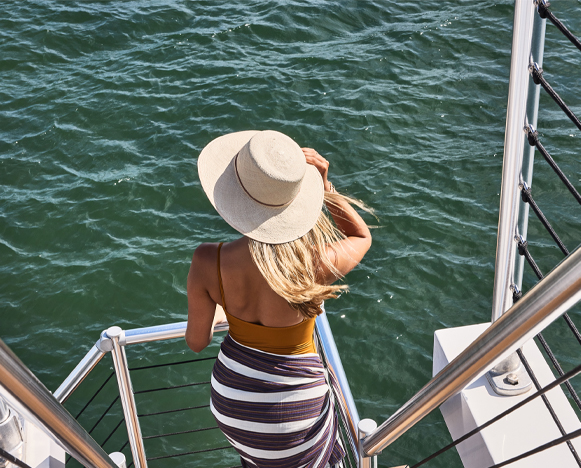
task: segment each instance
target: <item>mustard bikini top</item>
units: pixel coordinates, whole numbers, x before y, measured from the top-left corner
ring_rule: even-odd
[[[223,243],[219,243],[217,261],[219,285],[223,308],[227,317],[229,324],[229,333],[232,338],[239,343],[245,346],[274,354],[285,355],[295,355],[309,353],[316,353],[313,335],[315,323],[315,318],[304,320],[296,325],[285,327],[269,327],[259,324],[248,322],[240,319],[228,313],[226,305],[220,267],[220,251]]]

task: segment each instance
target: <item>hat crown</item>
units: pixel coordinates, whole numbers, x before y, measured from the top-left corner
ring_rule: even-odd
[[[253,136],[237,155],[235,163],[238,179],[245,192],[256,201],[267,206],[283,206],[292,202],[299,192],[306,169],[306,160],[299,146],[289,137],[279,132],[267,130],[260,132]]]

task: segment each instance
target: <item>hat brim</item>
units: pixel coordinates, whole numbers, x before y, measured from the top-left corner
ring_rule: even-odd
[[[298,194],[291,203],[283,207],[272,207],[266,206],[250,198],[241,186],[235,173],[234,162],[235,156],[258,131],[242,131],[221,136],[208,144],[202,151],[198,160],[198,172],[202,186],[211,203],[226,222],[235,229],[247,237],[264,243],[277,244],[293,241],[301,237],[311,230],[318,218],[322,208],[324,193],[324,187],[321,175],[314,166],[308,165]]]

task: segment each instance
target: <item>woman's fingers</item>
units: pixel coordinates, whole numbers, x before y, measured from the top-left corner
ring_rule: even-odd
[[[301,148],[305,156],[307,163],[313,165],[320,173],[323,179],[323,182],[326,183],[327,179],[327,175],[329,166],[329,162],[324,158],[315,150],[311,148]]]
[[[330,163],[312,148],[301,148],[304,154],[308,163],[319,166],[324,166],[328,167]]]

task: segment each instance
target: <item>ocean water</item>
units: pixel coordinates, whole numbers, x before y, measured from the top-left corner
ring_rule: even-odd
[[[330,178],[338,189],[360,199],[376,210],[377,219],[364,215],[373,228],[373,244],[363,263],[346,278],[352,291],[327,305],[329,319],[360,414],[382,423],[430,379],[434,330],[489,321],[490,316],[513,16],[513,2],[425,0],[421,2],[341,1],[103,1],[9,0],[0,4],[0,336],[49,389],[54,391],[103,330],[112,325],[133,328],[186,320],[186,278],[193,250],[203,241],[230,241],[238,236],[215,212],[202,191],[197,175],[196,157],[207,142],[224,133],[249,129],[275,129],[288,134],[302,146],[314,147],[330,161]],[[570,250],[581,242],[579,207],[539,156],[536,163],[533,195]],[[545,93],[541,95],[539,126],[542,141],[575,185],[581,186],[580,134]],[[548,24],[544,69],[546,77],[577,114],[581,113],[580,53]],[[436,411],[381,454],[381,467],[411,464],[451,441],[441,415]],[[135,390],[208,379],[212,361],[202,361],[197,365],[133,372]],[[178,390],[136,395],[141,412],[207,404],[207,385]],[[216,447],[219,433],[208,431],[145,441],[149,457]],[[156,347],[138,347],[127,350],[131,366],[196,358],[181,340]],[[196,429],[214,425],[207,410],[143,419],[144,435],[182,431],[188,418]],[[150,462],[150,466],[235,466],[238,461],[230,449]],[[529,240],[534,257],[546,273],[562,258],[536,219],[530,221]],[[546,334],[566,369],[576,364],[574,342],[555,324]],[[576,34],[581,34],[580,1],[553,1],[553,10]],[[88,382],[67,406],[75,414],[98,384]],[[93,435],[101,443],[121,413],[117,406]],[[87,429],[109,403],[105,398],[82,416]],[[104,446],[111,453],[128,438],[121,427]],[[453,451],[430,464],[437,467],[462,466]],[[95,372],[95,383],[109,375],[111,364],[107,356]],[[525,292],[536,282],[528,269],[524,281]],[[202,356],[216,354],[218,338]],[[581,326],[579,312],[572,312],[572,319]]]

